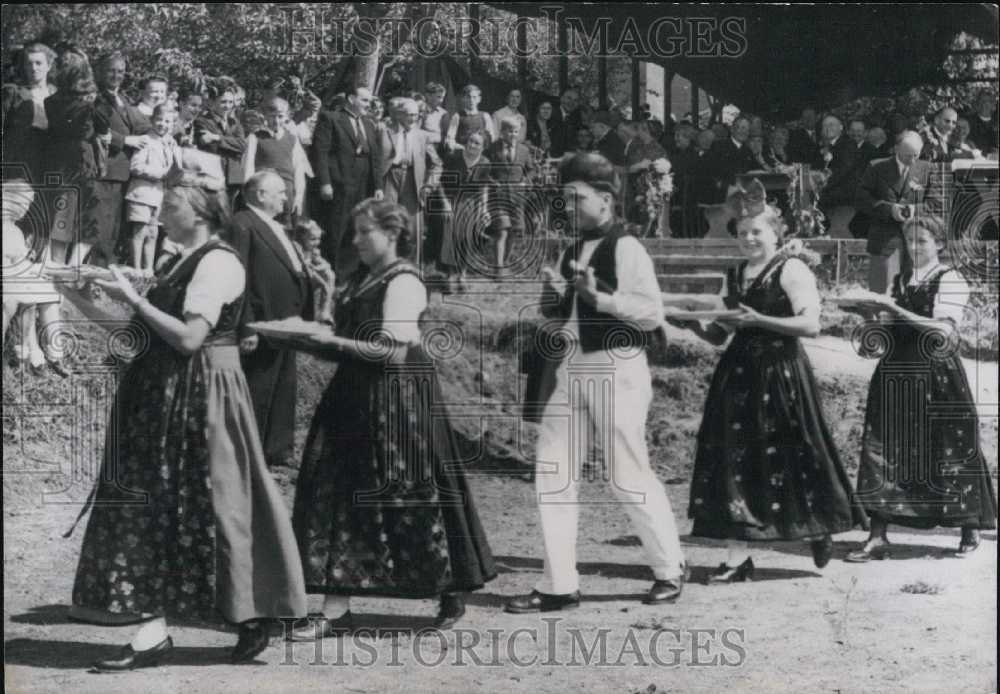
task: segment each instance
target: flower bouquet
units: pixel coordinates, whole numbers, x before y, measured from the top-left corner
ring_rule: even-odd
[[[645,195],[637,197],[637,202],[644,202],[649,221],[649,236],[660,237],[669,236],[669,203],[673,190],[672,166],[666,158],[661,158],[653,161],[645,174],[646,190]]]

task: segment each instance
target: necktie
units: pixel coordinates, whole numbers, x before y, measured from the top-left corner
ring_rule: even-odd
[[[352,120],[356,138],[359,145],[366,143],[366,138],[363,126],[359,118],[355,116]]]
[[[514,162],[514,153],[513,148],[509,145],[505,145],[506,156],[506,160],[509,164]]]

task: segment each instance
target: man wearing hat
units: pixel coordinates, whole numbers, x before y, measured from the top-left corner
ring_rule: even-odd
[[[587,153],[568,156],[559,167],[567,211],[578,240],[561,254],[558,273],[546,267],[541,309],[549,321],[541,330],[558,337],[564,348],[554,355],[553,340],[540,340],[538,352],[554,369],[542,407],[536,456],[535,481],[545,553],[544,574],[532,593],[512,599],[504,609],[513,613],[556,611],[580,606],[579,578],[576,566],[576,541],[579,511],[578,486],[593,430],[604,457],[605,473],[615,498],[629,516],[656,579],[643,601],[647,604],[671,603],[681,595],[686,569],[673,514],[663,486],[650,465],[644,430],[653,392],[645,348],[662,319],[662,301],[652,259],[638,239],[626,233],[614,213],[614,201],[619,189],[613,165],[600,154]]]

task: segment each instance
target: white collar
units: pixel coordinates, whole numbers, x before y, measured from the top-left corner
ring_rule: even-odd
[[[742,149],[743,145],[734,138],[731,137],[731,140],[733,143],[737,148],[738,149]]]

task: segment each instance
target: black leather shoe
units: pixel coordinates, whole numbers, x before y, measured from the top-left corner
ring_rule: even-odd
[[[892,553],[891,545],[885,539],[884,544],[872,545],[868,543],[860,549],[849,552],[843,561],[850,563],[866,563],[872,560],[883,560],[891,557]]]
[[[957,554],[964,555],[970,554],[980,547],[980,534],[978,529],[974,528],[962,528],[962,535]]]
[[[450,593],[442,595],[438,614],[433,624],[434,628],[440,630],[450,629],[465,613],[465,604],[464,597],[459,594]]]
[[[534,590],[530,595],[520,596],[509,601],[504,608],[506,612],[515,614],[556,611],[578,608],[580,604],[580,592],[576,591],[570,594],[558,595],[545,594]]]
[[[234,665],[252,661],[270,645],[270,634],[266,625],[257,622],[252,624],[245,623],[240,625],[238,640],[231,654],[231,661]]]
[[[824,568],[829,562],[832,556],[833,550],[833,541],[831,535],[825,535],[822,539],[811,541],[810,545],[812,552],[814,563],[817,568]]]
[[[92,672],[109,673],[127,672],[138,668],[156,665],[164,655],[174,647],[172,639],[169,635],[165,640],[149,649],[134,651],[130,644],[123,647],[115,657],[95,662],[92,667]]]
[[[308,625],[291,631],[285,639],[289,641],[313,641],[335,636],[345,636],[352,628],[352,617],[349,610],[341,616],[332,620],[323,617],[312,620]]]
[[[730,567],[726,564],[722,564],[709,576],[709,584],[722,583],[744,582],[752,579],[755,568],[751,558],[748,557],[745,561],[736,567]]]
[[[642,603],[649,605],[665,604],[675,602],[681,595],[684,583],[684,577],[680,576],[674,579],[664,580],[656,580],[645,598]]]

